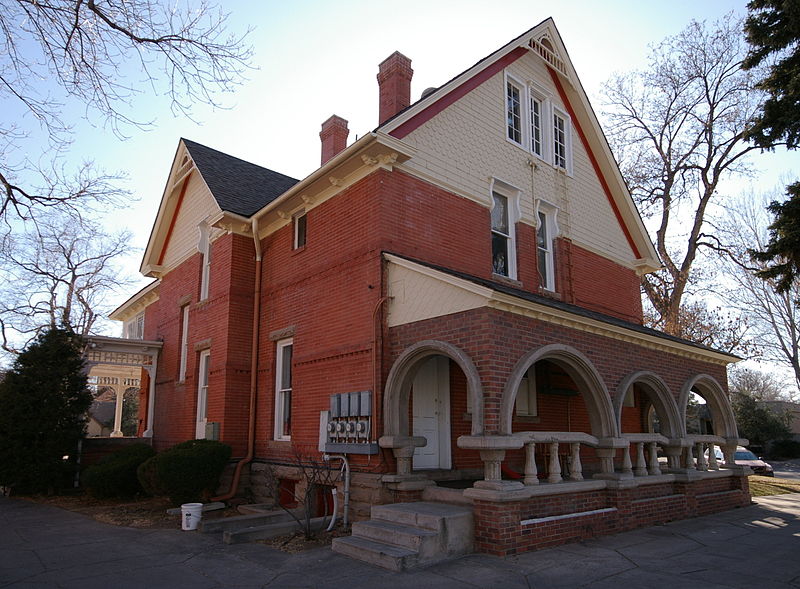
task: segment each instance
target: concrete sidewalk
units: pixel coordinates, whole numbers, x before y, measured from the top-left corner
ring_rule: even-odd
[[[410,573],[391,573],[332,553],[327,547],[291,556],[258,544],[225,546],[217,536],[177,530],[139,530],[102,524],[79,514],[20,500],[0,498],[0,588],[163,588],[304,588],[379,587],[383,589],[469,588],[542,589],[585,587],[625,589],[738,588],[800,588],[800,494],[759,498],[756,505],[712,516],[693,519],[503,559],[478,554]]]

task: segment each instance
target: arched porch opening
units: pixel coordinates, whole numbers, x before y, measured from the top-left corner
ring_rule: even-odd
[[[599,438],[617,438],[618,431],[609,394],[599,374],[590,361],[578,351],[566,345],[554,344],[533,350],[520,358],[511,373],[503,394],[500,419],[500,434],[508,434],[525,429],[552,431],[583,431]]]
[[[620,433],[638,433],[659,434],[671,439],[681,437],[683,433],[682,420],[676,403],[665,382],[653,372],[639,371],[628,376],[620,383],[614,398],[614,412]]]
[[[454,453],[457,438],[462,435],[481,435],[483,431],[483,395],[479,376],[473,362],[466,353],[451,344],[435,340],[427,340],[411,346],[400,355],[390,370],[384,391],[384,434],[381,445],[397,448],[409,445],[412,438],[417,440],[411,462],[411,470],[448,470],[462,467]],[[471,456],[469,462],[476,462]]]
[[[701,374],[688,379],[682,388],[678,405],[680,409],[685,433],[689,435],[712,435],[729,439],[738,438],[738,431],[730,400],[720,384],[712,376]]]

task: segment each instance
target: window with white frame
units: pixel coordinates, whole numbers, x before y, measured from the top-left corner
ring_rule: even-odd
[[[541,287],[550,291],[555,291],[554,247],[553,240],[553,234],[555,230],[555,225],[554,212],[547,209],[544,205],[540,205],[538,213],[538,224],[536,232],[537,250],[537,268]]]
[[[207,349],[200,352],[198,364],[198,381],[196,425],[196,439],[205,439],[206,434],[208,394],[208,390],[210,371],[210,350]]]
[[[507,135],[508,139],[518,144],[522,144],[523,127],[522,114],[522,86],[510,80],[507,80],[506,87],[506,103]]]
[[[200,235],[200,239],[198,247],[201,254],[201,273],[200,300],[204,300],[209,297],[210,287],[211,251],[210,227],[204,222],[199,225]]]
[[[535,375],[534,367],[531,365],[521,380],[518,389],[516,399],[516,415],[521,416],[538,416]]]
[[[493,202],[491,213],[492,270],[494,274],[514,278],[514,269],[513,265],[514,253],[513,226],[510,220],[509,201],[508,197],[494,191],[492,192]]]
[[[291,440],[292,378],[293,339],[287,339],[277,342],[276,346],[275,413],[274,439],[279,440]]]
[[[572,174],[572,162],[571,121],[569,116],[554,104],[553,100],[547,91],[533,82],[523,84],[507,72],[506,76],[505,107],[507,138],[527,151],[567,173]]]
[[[125,329],[124,336],[128,339],[144,339],[144,312],[141,312],[125,323]]]
[[[298,249],[303,247],[306,245],[307,229],[307,216],[305,210],[293,217],[294,233],[293,248]]]
[[[189,318],[189,306],[188,304],[181,307],[181,328],[180,351],[180,355],[178,379],[181,382],[185,381],[188,355],[188,340]]]
[[[533,153],[539,157],[543,157],[543,139],[542,116],[544,103],[540,97],[531,92],[529,101],[530,107],[530,148]]]
[[[566,171],[570,171],[571,167],[570,130],[569,120],[567,115],[554,108],[553,113],[553,165]]]

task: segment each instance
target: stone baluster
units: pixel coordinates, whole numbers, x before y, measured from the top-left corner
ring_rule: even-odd
[[[392,448],[396,461],[397,467],[397,475],[407,475],[411,474],[412,468],[412,460],[415,449],[415,446],[403,446],[403,447]]]
[[[685,467],[687,471],[692,470],[696,468],[692,449],[692,445],[691,444],[686,447],[685,452]]]
[[[613,475],[615,471],[614,460],[616,452],[616,448],[597,448],[596,453],[600,460],[601,473],[605,475]]]
[[[501,464],[505,456],[505,450],[490,449],[492,450],[480,450],[480,457],[484,464],[484,480],[490,482],[502,482]]]
[[[568,478],[572,481],[583,481],[582,470],[582,466],[580,456],[580,442],[573,442],[571,446],[570,473]]]
[[[622,466],[621,470],[623,474],[632,476],[633,474],[631,457],[630,456],[630,447],[626,448],[623,448],[622,457]]]
[[[549,469],[548,483],[559,483],[563,481],[561,474],[561,468],[558,454],[559,444],[557,441],[550,443]]]
[[[660,475],[661,471],[658,458],[658,451],[656,442],[651,442],[648,444],[649,456],[649,464],[648,473],[655,476]]]
[[[527,486],[538,485],[539,483],[537,468],[535,458],[535,442],[530,442],[526,444],[525,449],[526,455],[524,477],[524,484]]]
[[[716,446],[713,444],[709,444],[709,453],[708,466],[709,470],[719,470],[719,466],[715,450]]]
[[[646,465],[644,449],[644,442],[636,442],[636,462],[634,471],[634,475],[639,477],[648,475],[647,465]]]
[[[704,451],[705,444],[701,442],[696,444],[697,462],[697,470],[702,471],[707,471],[708,467]]]
[[[727,444],[722,447],[724,459],[724,464],[727,466],[735,466],[735,458],[736,444]]]

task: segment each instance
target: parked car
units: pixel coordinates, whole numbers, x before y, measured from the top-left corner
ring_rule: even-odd
[[[762,460],[747,448],[738,445],[735,452],[735,464],[747,466],[751,467],[756,475],[774,477],[773,467]],[[715,445],[714,449],[717,460],[722,462],[723,456],[721,448]],[[708,451],[706,451],[706,458],[708,455]]]

